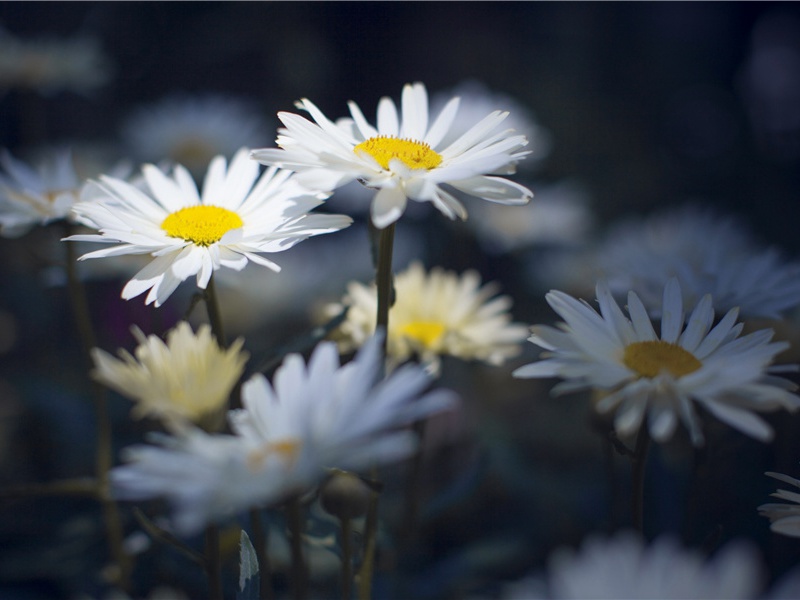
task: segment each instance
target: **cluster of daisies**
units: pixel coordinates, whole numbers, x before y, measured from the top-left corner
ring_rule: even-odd
[[[515,368],[514,378],[560,378],[554,393],[593,391],[597,412],[612,415],[613,428],[622,440],[646,435],[658,442],[668,441],[682,425],[695,446],[705,443],[704,421],[710,416],[755,439],[770,442],[775,432],[760,413],[800,408],[795,384],[785,375],[796,369],[780,360],[789,343],[774,340],[772,329],[745,329],[744,317],[780,318],[800,303],[800,265],[786,264],[776,252],[755,250],[735,226],[687,212],[671,218],[664,230],[639,227],[636,235],[616,234],[591,270],[597,278],[594,303],[551,290],[545,298],[562,322],[530,328],[511,319],[511,299],[471,270],[460,274],[414,262],[394,277],[394,299],[385,331],[377,327],[377,286],[351,281],[342,299],[323,308],[328,318],[344,315],[329,341],[320,342],[307,359],[289,353],[270,381],[259,372],[243,381],[235,410],[229,405],[249,359],[241,337],[229,346],[204,325],[195,332],[183,321],[162,339],[134,329],[139,347],[116,357],[96,348],[93,378],[135,401],[135,415],[159,418],[169,432],[125,451],[125,462],[110,474],[117,499],[169,499],[174,530],[185,536],[255,506],[272,506],[317,487],[336,470],[355,471],[409,457],[419,443],[409,425],[456,406],[456,397],[445,390],[429,391],[446,355],[500,366],[520,354],[525,338],[543,351],[538,361]],[[210,157],[204,176],[191,161],[208,150],[191,140],[180,150],[187,164],[146,164],[132,177],[106,173],[90,180],[77,176],[68,153],[37,170],[4,153],[0,181],[0,233],[20,236],[33,226],[66,219],[74,231],[64,241],[105,245],[81,256],[81,260],[136,256],[146,259],[121,290],[124,300],[145,295],[145,303],[160,307],[192,276],[198,289],[206,291],[219,271],[240,272],[251,262],[278,273],[282,267],[271,258],[311,237],[343,231],[354,219],[324,210],[336,190],[355,181],[364,187],[372,225],[379,230],[392,229],[413,203],[430,204],[449,219],[467,219],[466,196],[506,205],[527,205],[531,190],[506,178],[532,151],[524,134],[506,126],[508,112],[490,109],[465,128],[458,118],[460,99],[453,97],[431,112],[426,87],[419,83],[404,86],[399,106],[388,97],[380,100],[374,125],[352,101],[348,116],[332,121],[308,98],[297,103],[311,118],[283,111],[276,148],[240,148]],[[800,508],[770,503],[760,507],[778,532],[799,536]],[[596,588],[571,574],[554,582],[557,597],[573,597]],[[777,496],[800,504],[799,494],[781,490]],[[800,487],[798,480],[774,473],[778,479]],[[704,575],[698,589],[715,591]],[[669,545],[652,552],[670,555]],[[339,357],[356,352],[349,363]],[[635,554],[626,540],[625,553]]]

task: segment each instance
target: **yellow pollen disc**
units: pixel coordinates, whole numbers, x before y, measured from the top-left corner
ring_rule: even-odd
[[[407,139],[403,139],[387,136],[378,136],[369,139],[357,145],[354,149],[355,153],[365,152],[377,161],[379,165],[385,169],[389,169],[389,161],[396,158],[400,160],[411,169],[423,169],[430,170],[438,166],[442,161],[441,155],[431,149],[428,144]]]
[[[631,343],[625,348],[623,356],[623,363],[643,377],[655,377],[665,371],[676,377],[680,377],[698,370],[702,365],[701,361],[688,351],[675,344],[658,340]]]
[[[271,456],[277,455],[284,459],[287,465],[291,466],[296,459],[300,451],[302,445],[300,441],[292,439],[287,439],[265,444],[257,450],[250,453],[247,458],[247,463],[250,470],[255,471],[259,470],[263,465],[264,461]]]
[[[170,237],[180,238],[201,246],[208,246],[217,242],[229,231],[243,226],[243,220],[234,212],[221,207],[206,205],[196,205],[181,209],[171,214],[162,222],[161,227]]]
[[[399,333],[402,335],[420,343],[425,348],[431,349],[441,338],[445,331],[445,326],[437,322],[430,322],[419,321],[409,323],[399,328]]]

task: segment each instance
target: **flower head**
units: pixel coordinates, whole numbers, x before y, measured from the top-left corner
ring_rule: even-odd
[[[78,204],[73,208],[80,221],[100,231],[96,234],[70,236],[67,240],[87,241],[115,244],[111,248],[84,254],[81,259],[98,258],[128,254],[151,254],[155,258],[129,281],[122,291],[122,298],[131,299],[149,290],[145,303],[160,306],[185,279],[195,274],[198,287],[205,289],[214,270],[225,267],[240,271],[251,261],[278,272],[281,267],[259,254],[284,251],[310,236],[333,232],[349,225],[352,219],[342,215],[308,214],[323,201],[324,195],[314,194],[297,185],[289,172],[269,168],[259,179],[259,166],[247,157],[247,149],[238,151],[227,168],[224,157],[216,156],[209,166],[201,195],[187,170],[178,164],[170,178],[153,165],[144,165],[143,172],[149,194],[119,179],[102,176],[100,184],[108,195],[106,199]]]
[[[786,342],[771,342],[772,330],[761,330],[740,337],[743,325],[736,323],[738,309],[731,309],[713,328],[714,312],[710,295],[704,296],[696,306],[684,327],[684,310],[680,286],[674,277],[664,287],[660,336],[656,332],[638,295],[630,291],[627,306],[630,318],[626,318],[605,284],[598,284],[596,290],[600,312],[562,292],[554,291],[547,294],[547,302],[565,322],[558,329],[542,325],[533,327],[530,341],[546,350],[541,361],[518,368],[513,374],[517,377],[561,377],[568,380],[556,386],[553,391],[570,391],[593,388],[607,393],[596,406],[601,413],[616,409],[615,429],[624,436],[638,430],[646,415],[649,432],[656,441],[663,441],[671,437],[679,419],[686,425],[694,444],[699,445],[703,439],[693,403],[701,406],[725,423],[759,440],[769,441],[773,434],[771,427],[751,411],[768,411],[782,407],[793,410],[800,407],[800,398],[788,390],[796,387],[788,381],[770,374],[774,369],[769,366],[776,355],[788,347]]]
[[[452,393],[440,390],[425,393],[431,377],[417,366],[408,365],[379,380],[382,358],[380,348],[381,336],[376,336],[362,348],[353,361],[341,366],[335,344],[326,341],[318,345],[306,363],[300,355],[288,355],[271,382],[259,373],[246,382],[242,390],[243,409],[230,412],[230,421],[235,434],[210,436],[192,429],[176,437],[162,439],[161,446],[138,446],[127,451],[127,464],[112,470],[112,481],[118,498],[141,499],[164,496],[172,502],[176,527],[185,534],[196,532],[207,522],[256,505],[273,503],[320,483],[330,468],[354,470],[407,457],[416,448],[416,437],[406,426],[452,406],[455,400]]]
[[[769,503],[758,506],[758,512],[769,519],[771,523],[770,529],[774,532],[793,537],[800,537],[800,492],[781,489],[771,495],[782,500],[788,500],[792,504],[782,503]],[[800,489],[800,480],[783,474],[767,471],[766,475]]]
[[[372,221],[380,229],[394,222],[403,214],[408,199],[431,202],[449,218],[466,218],[467,213],[461,202],[440,185],[446,184],[462,192],[488,200],[506,204],[524,204],[533,196],[527,188],[495,175],[512,173],[515,164],[528,153],[521,150],[527,143],[526,139],[510,130],[496,130],[509,113],[495,110],[450,144],[443,142],[456,116],[460,99],[452,98],[430,125],[427,91],[421,83],[405,85],[402,95],[402,116],[388,96],[379,101],[376,127],[369,124],[357,104],[349,102],[351,118],[332,123],[310,100],[304,99],[297,104],[311,115],[313,123],[299,115],[283,112],[278,115],[285,127],[279,131],[277,142],[281,149],[256,149],[251,156],[264,164],[280,166],[297,171],[299,180],[316,189],[332,189],[357,179],[366,186],[378,190],[371,204]]]
[[[132,354],[120,349],[118,359],[98,348],[93,349],[92,355],[95,365],[92,375],[96,380],[135,401],[134,416],[154,416],[171,423],[187,420],[197,423],[215,415],[226,406],[230,393],[243,371],[248,354],[242,351],[243,339],[238,339],[227,349],[220,348],[208,325],[201,326],[195,335],[187,322],[181,322],[167,334],[166,343],[154,335],[146,336],[136,327],[133,332],[140,344]]]
[[[420,263],[415,262],[394,277],[395,301],[389,311],[388,355],[391,363],[397,365],[417,354],[434,371],[438,370],[439,356],[448,355],[467,360],[479,360],[498,365],[519,353],[521,344],[527,336],[528,328],[524,325],[511,322],[509,311],[511,300],[508,296],[497,296],[497,286],[491,284],[481,285],[480,275],[474,271],[468,271],[460,275],[436,267],[427,273]],[[329,306],[328,311],[335,315],[347,306],[347,316],[337,332],[341,349],[348,351],[361,346],[375,331],[377,308],[377,296],[374,285],[369,286],[356,282],[351,282],[342,303]]]
[[[743,225],[731,218],[724,218],[714,213],[690,206],[659,213],[645,220],[634,219],[623,222],[609,232],[606,241],[597,251],[596,263],[613,292],[625,294],[629,290],[635,291],[651,314],[657,315],[663,282],[673,276],[679,280],[686,304],[694,304],[706,294],[711,294],[719,311],[739,307],[742,317],[780,318],[787,310],[800,305],[800,263],[787,263],[777,250],[759,246]]]

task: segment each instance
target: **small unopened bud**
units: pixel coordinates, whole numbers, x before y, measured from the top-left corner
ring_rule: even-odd
[[[323,509],[330,514],[341,519],[353,519],[364,515],[368,507],[371,491],[370,487],[356,475],[345,471],[336,471],[323,485],[320,494],[320,499]]]

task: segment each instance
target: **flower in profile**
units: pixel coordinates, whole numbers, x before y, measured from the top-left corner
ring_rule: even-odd
[[[105,55],[96,39],[88,36],[77,36],[67,39],[45,38],[27,40],[21,39],[0,28],[0,88],[12,88],[34,90],[47,96],[63,90],[71,90],[83,93],[93,90],[105,84],[111,77],[112,69],[109,58]]]
[[[418,355],[433,373],[439,371],[440,356],[448,355],[467,360],[478,360],[497,365],[518,354],[521,350],[520,345],[528,335],[527,325],[512,323],[510,313],[511,299],[507,296],[497,295],[497,285],[491,284],[481,285],[480,275],[475,271],[468,271],[460,275],[437,267],[427,273],[419,262],[414,262],[404,271],[397,273],[394,279],[395,300],[389,311],[388,357],[391,367]],[[376,326],[377,296],[374,285],[351,282],[341,303],[330,305],[326,311],[334,316],[347,307],[347,316],[336,332],[342,351],[349,351],[360,346],[372,336]]]
[[[782,500],[787,500],[793,504],[779,503],[769,503],[758,506],[758,512],[769,519],[771,523],[770,529],[777,533],[793,537],[800,537],[800,492],[780,489],[771,495]],[[783,474],[767,471],[766,475],[800,489],[800,480]]]
[[[284,251],[310,236],[333,232],[348,226],[352,219],[342,215],[309,214],[326,196],[308,191],[296,184],[290,173],[272,168],[259,177],[259,166],[248,158],[248,151],[242,148],[227,167],[223,156],[217,156],[210,163],[201,195],[188,170],[177,164],[170,178],[153,165],[144,165],[143,172],[149,194],[126,182],[112,177],[102,177],[100,183],[108,198],[75,205],[74,212],[82,223],[99,230],[99,234],[75,235],[66,240],[98,242],[117,245],[83,255],[80,259],[99,258],[129,254],[150,254],[156,257],[128,282],[122,292],[123,299],[131,299],[149,290],[145,303],[160,306],[185,279],[195,275],[198,287],[205,289],[214,271],[224,267],[240,271],[251,261],[278,272],[281,267],[259,254]]]
[[[76,172],[70,151],[65,148],[48,153],[36,167],[32,167],[14,158],[9,152],[5,151],[0,155],[0,163],[4,171],[0,176],[0,233],[5,237],[18,237],[37,225],[43,225],[69,217],[74,204],[79,201],[84,190],[84,186]]]
[[[508,600],[539,598],[570,600],[676,599],[717,600],[750,599],[759,597],[763,584],[763,570],[761,558],[755,547],[747,542],[731,542],[709,558],[698,551],[682,547],[672,536],[662,536],[647,545],[639,535],[630,532],[621,532],[610,538],[591,536],[584,541],[579,550],[563,548],[557,550],[549,557],[545,581],[532,577],[509,587],[502,597]]]
[[[513,376],[525,378],[560,377],[567,380],[554,388],[555,393],[593,388],[606,394],[595,406],[600,413],[616,410],[614,425],[620,436],[637,432],[646,417],[649,434],[659,443],[671,437],[680,418],[687,428],[695,446],[704,443],[694,404],[699,405],[723,422],[756,439],[769,442],[773,434],[772,428],[752,411],[771,411],[782,407],[795,411],[800,405],[800,398],[789,391],[797,387],[790,382],[772,374],[778,367],[769,367],[776,355],[788,347],[787,342],[771,342],[773,330],[760,330],[740,337],[743,325],[737,323],[738,309],[730,309],[713,328],[714,312],[710,295],[704,296],[693,310],[684,327],[684,307],[679,283],[673,278],[664,286],[660,337],[657,333],[637,293],[629,292],[627,307],[630,318],[625,316],[604,283],[597,284],[596,292],[600,314],[587,304],[559,291],[547,293],[547,302],[564,321],[558,329],[543,325],[533,326],[530,341],[546,350],[542,360],[518,368]]]
[[[119,351],[119,359],[98,348],[91,350],[95,367],[92,373],[93,378],[135,402],[133,413],[135,417],[152,416],[172,424],[184,421],[201,423],[219,416],[226,406],[231,391],[243,372],[249,353],[242,351],[243,339],[239,338],[226,349],[221,348],[208,325],[202,325],[195,334],[187,322],[182,321],[166,335],[166,343],[156,335],[145,336],[142,331],[134,327],[133,332],[139,343],[133,355],[123,349]]]
[[[732,218],[725,218],[709,210],[702,210],[694,205],[655,214],[647,219],[633,219],[624,221],[610,231],[597,251],[595,260],[602,277],[607,280],[613,292],[623,294],[630,290],[635,291],[651,314],[657,315],[663,281],[674,276],[679,280],[686,304],[694,304],[707,293],[711,294],[718,310],[728,310],[738,306],[743,318],[763,317],[776,319],[800,304],[800,262],[787,263],[775,248],[762,248],[743,225]]]
[[[331,341],[318,344],[307,363],[299,354],[288,355],[270,383],[262,374],[254,375],[242,388],[243,408],[229,413],[234,435],[209,435],[195,429],[187,429],[175,437],[161,438],[160,445],[135,446],[126,452],[127,464],[114,469],[111,475],[116,497],[123,499],[168,498],[172,504],[175,527],[183,534],[194,533],[207,523],[260,504],[273,504],[321,483],[331,467],[356,472],[373,465],[407,458],[416,448],[417,438],[407,425],[454,406],[454,394],[444,390],[426,391],[432,380],[422,368],[408,364],[381,381],[381,336],[375,336],[350,363],[341,366],[336,346]]]
[[[251,146],[266,136],[265,120],[255,106],[245,99],[213,94],[201,95],[172,95],[150,105],[140,107],[127,117],[122,126],[123,138],[135,156],[143,161],[157,163],[163,160],[168,160],[184,166],[194,173],[200,173],[216,155],[231,156],[242,146]]]
[[[300,181],[315,189],[333,189],[355,180],[377,190],[371,205],[372,222],[380,229],[396,221],[404,212],[408,199],[431,203],[450,219],[468,217],[465,208],[455,196],[443,188],[442,183],[469,195],[504,204],[526,204],[533,195],[527,188],[497,175],[513,173],[516,163],[529,154],[521,149],[528,143],[525,137],[508,129],[497,130],[509,113],[495,110],[450,144],[443,143],[456,117],[460,99],[452,98],[430,125],[427,91],[421,82],[404,86],[400,116],[394,102],[388,96],[380,100],[377,113],[377,127],[370,125],[355,102],[348,103],[352,118],[333,123],[308,99],[300,100],[298,107],[307,111],[315,122],[292,113],[282,112],[278,115],[285,127],[279,130],[277,142],[281,149],[262,149],[253,151],[252,157],[265,164],[279,166],[297,171]]]

